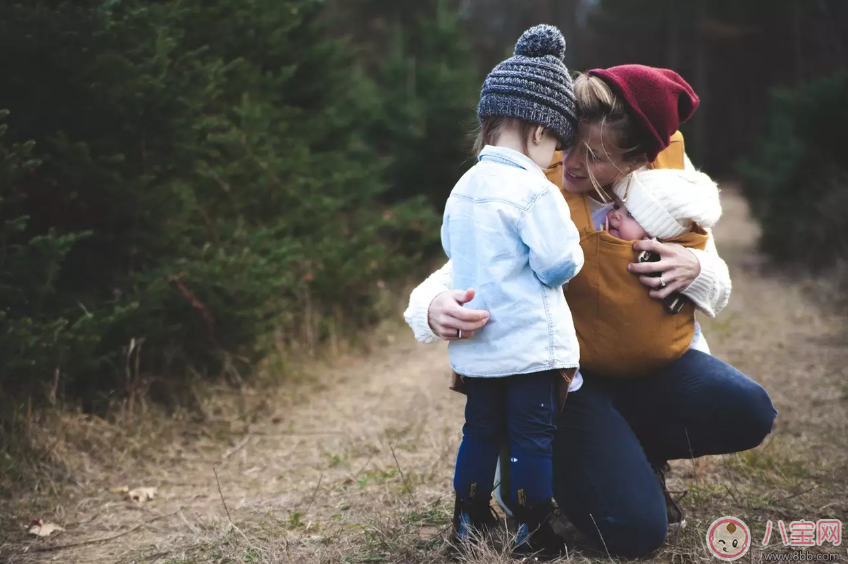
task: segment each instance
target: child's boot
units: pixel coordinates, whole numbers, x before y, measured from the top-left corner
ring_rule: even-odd
[[[488,500],[463,500],[457,494],[455,504],[451,540],[451,544],[460,550],[463,543],[475,540],[474,534],[487,534],[498,526],[498,518]]]
[[[553,499],[528,508],[521,507],[516,509],[515,515],[519,523],[515,550],[515,554],[531,554],[543,557],[555,558],[566,554],[566,548],[562,530],[563,519]]]

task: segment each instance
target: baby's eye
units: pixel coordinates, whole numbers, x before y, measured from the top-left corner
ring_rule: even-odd
[[[617,211],[619,210],[621,206],[618,204],[613,204],[613,209]]]
[[[632,213],[628,212],[628,214],[627,214],[629,218],[633,218],[633,217]]]

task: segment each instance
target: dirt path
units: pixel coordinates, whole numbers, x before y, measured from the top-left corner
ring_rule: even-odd
[[[206,423],[172,422],[159,441],[138,439],[138,444],[114,445],[112,457],[91,457],[71,485],[21,498],[6,511],[8,523],[25,524],[32,515],[26,504],[39,497],[50,500],[44,519],[66,524],[66,531],[53,539],[33,541],[18,530],[7,531],[0,562],[242,562],[443,562],[442,532],[449,519],[452,469],[462,423],[462,397],[447,390],[446,346],[417,346],[406,328],[395,324],[383,334],[384,345],[365,357],[347,357],[329,366],[313,366],[311,382],[251,391],[224,405],[210,403]],[[746,454],[675,463],[672,485],[691,489],[684,505],[690,513],[690,525],[654,561],[711,561],[703,546],[703,532],[712,520],[726,513],[745,519],[759,543],[767,520],[835,517],[848,522],[846,385],[848,345],[838,319],[809,304],[809,284],[765,273],[755,249],[756,234],[743,201],[731,190],[722,194],[726,213],[716,234],[719,248],[731,267],[735,290],[729,307],[717,321],[705,323],[704,331],[714,353],[766,385],[780,413],[775,432],[763,447]],[[157,487],[158,497],[139,508],[108,489],[122,485]],[[100,434],[105,424],[90,423],[92,436]],[[62,549],[55,548],[116,537],[111,540]],[[577,558],[595,558],[590,551]]]

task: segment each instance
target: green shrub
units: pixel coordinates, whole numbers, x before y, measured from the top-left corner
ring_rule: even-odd
[[[848,259],[848,222],[844,222],[843,213],[848,207],[848,161],[845,157],[845,140],[848,130],[848,70],[833,76],[804,84],[795,90],[777,89],[772,91],[765,122],[756,149],[739,167],[753,212],[762,224],[762,249],[779,261],[791,260],[813,269],[828,268]]]
[[[359,66],[354,49],[328,36],[322,22],[323,3],[310,0],[201,1],[83,0],[75,2],[4,3],[0,8],[0,106],[11,110],[0,170],[0,401],[18,403],[30,397],[40,401],[58,392],[82,399],[87,409],[100,410],[112,399],[132,397],[142,380],[152,382],[159,397],[170,398],[175,387],[200,376],[244,376],[277,343],[299,337],[307,326],[314,340],[325,338],[330,328],[316,320],[335,315],[363,327],[375,319],[377,280],[399,280],[438,246],[438,215],[420,199],[385,199],[390,159],[378,158],[368,134],[386,100]]]

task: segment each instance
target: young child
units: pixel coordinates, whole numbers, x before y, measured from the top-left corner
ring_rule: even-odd
[[[564,63],[565,41],[557,28],[541,24],[525,32],[516,44],[514,56],[496,66],[483,85],[477,113],[482,127],[476,144],[479,162],[460,179],[447,201],[441,233],[444,250],[454,263],[453,288],[476,288],[476,295],[467,307],[489,311],[489,323],[472,339],[462,339],[460,334],[449,344],[450,365],[461,378],[467,397],[462,442],[458,452],[454,480],[455,495],[454,540],[468,540],[471,529],[494,525],[489,504],[500,445],[507,436],[511,445],[512,497],[520,525],[516,550],[558,552],[562,545],[551,528],[550,517],[556,509],[552,501],[552,452],[559,385],[578,367],[579,347],[562,288],[584,265],[578,235],[563,196],[543,173],[559,146],[571,144],[578,125],[571,81]]]
[[[644,169],[632,173],[614,185],[615,200],[602,226],[597,246],[599,258],[596,272],[586,271],[575,284],[592,284],[595,278],[603,281],[595,293],[587,293],[598,301],[586,300],[572,307],[598,307],[599,313],[591,328],[578,323],[577,328],[581,349],[581,372],[607,376],[636,377],[657,370],[682,356],[694,343],[696,334],[695,307],[690,301],[677,314],[669,314],[660,301],[654,300],[636,277],[627,271],[627,266],[634,261],[633,241],[650,238],[703,250],[708,238],[705,229],[714,227],[721,214],[718,188],[708,175],[694,170]]]

